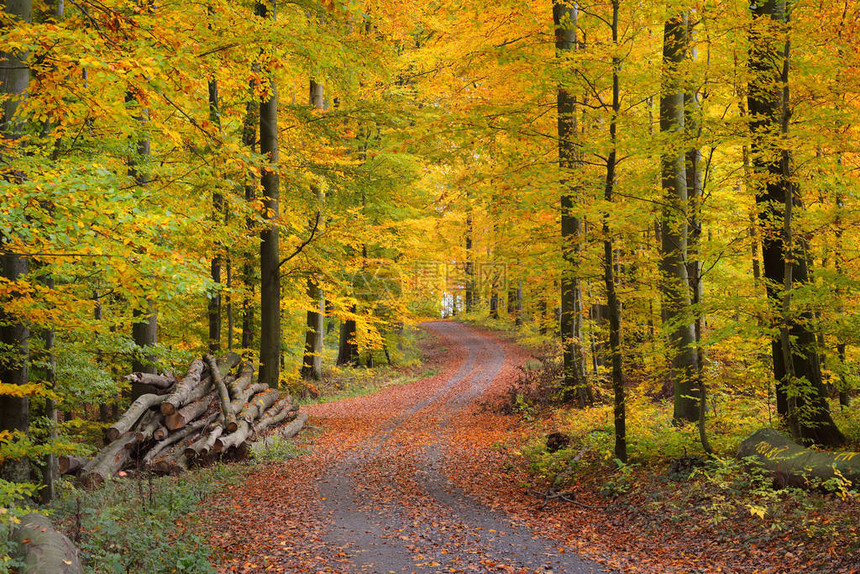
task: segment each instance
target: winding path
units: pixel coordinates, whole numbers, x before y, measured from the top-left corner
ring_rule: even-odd
[[[274,472],[274,476],[249,476],[250,490],[240,489],[229,502],[235,509],[238,495],[271,499],[284,496],[300,499],[300,504],[261,506],[262,518],[244,520],[249,529],[260,529],[258,542],[237,543],[228,527],[220,545],[228,554],[222,572],[293,572],[304,571],[398,573],[483,572],[547,572],[579,574],[606,572],[603,567],[560,549],[558,542],[536,537],[525,525],[512,522],[466,495],[449,481],[457,461],[446,452],[459,433],[470,433],[470,415],[481,408],[484,396],[502,372],[515,366],[502,345],[473,329],[455,322],[434,322],[423,325],[440,339],[436,349],[444,357],[445,370],[437,376],[368,396],[320,405],[310,409],[314,423],[327,431],[317,439],[314,455],[298,459],[302,464],[290,463],[260,472]]]

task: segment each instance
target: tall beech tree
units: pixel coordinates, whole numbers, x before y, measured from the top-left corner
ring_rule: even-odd
[[[592,396],[586,375],[582,325],[583,317],[582,290],[580,276],[580,261],[582,250],[582,222],[574,211],[578,193],[582,194],[581,185],[572,182],[582,177],[583,165],[577,142],[577,104],[572,85],[574,71],[562,66],[566,79],[557,89],[557,122],[559,165],[562,172],[561,221],[562,255],[565,263],[561,278],[561,307],[560,328],[563,350],[563,362],[564,372],[563,391],[565,400],[575,400],[580,407],[592,403]],[[570,62],[569,56],[577,50],[577,4],[556,0],[553,5],[553,16],[556,36],[555,45],[558,58],[565,62]]]
[[[689,209],[686,161],[684,95],[680,74],[681,66],[687,57],[688,47],[686,18],[682,15],[674,15],[665,22],[663,40],[663,77],[660,104],[660,130],[664,136],[661,163],[663,202],[661,225],[661,289],[671,362],[670,377],[673,383],[674,397],[673,419],[677,423],[697,421],[699,417],[699,387],[696,342],[687,263],[688,217]]]
[[[260,256],[260,299],[261,303],[260,354],[259,381],[273,388],[278,386],[280,375],[281,347],[281,300],[279,242],[279,186],[278,163],[279,159],[278,138],[278,103],[277,90],[274,75],[271,75],[265,94],[260,104],[260,153],[265,156],[267,163],[263,169],[261,181],[263,194],[263,219],[267,222],[261,233]],[[265,3],[257,3],[256,8],[257,17],[275,20],[275,9],[270,10]]]
[[[763,265],[768,297],[778,319],[778,334],[772,341],[773,376],[776,382],[777,411],[784,419],[795,439],[833,447],[844,442],[844,437],[833,421],[826,399],[811,312],[796,308],[792,301],[792,292],[795,286],[809,283],[807,240],[793,234],[793,212],[803,208],[794,171],[791,149],[787,144],[792,110],[790,96],[790,4],[785,0],[765,0],[750,3],[753,19],[750,31],[748,106],[750,115],[751,153],[756,197],[762,234]]]
[[[323,291],[319,284],[320,277],[309,276],[307,282],[307,294],[311,305],[316,308],[307,311],[306,321],[307,329],[305,340],[304,353],[300,373],[303,378],[317,380],[322,379],[322,355],[324,347],[324,338],[325,298]],[[323,85],[311,79],[309,83],[309,98],[311,107],[322,111],[325,106]],[[311,190],[317,205],[318,213],[317,217],[308,224],[312,232],[320,223],[321,219],[322,205],[324,200],[322,187],[318,182],[311,185]]]
[[[246,253],[242,271],[242,279],[244,286],[244,293],[242,305],[241,347],[247,349],[251,348],[254,340],[254,315],[253,295],[256,290],[254,253]],[[248,150],[252,150],[256,147],[259,121],[260,117],[260,105],[252,99],[247,104],[242,129],[242,146]],[[247,204],[252,205],[256,200],[256,185],[249,177],[244,186],[244,197]],[[245,220],[246,229],[250,232],[254,229],[254,220],[249,216]]]
[[[0,159],[7,160],[9,155],[20,153],[13,144],[23,135],[25,127],[23,119],[18,116],[19,107],[25,97],[30,78],[30,71],[27,61],[28,54],[9,47],[0,52],[0,93],[5,97],[2,103],[2,117],[0,121],[0,134],[8,142],[0,152]],[[29,349],[30,329],[24,320],[8,312],[4,304],[0,309],[0,342],[4,346],[0,353],[0,382],[12,385],[27,385],[29,377]],[[1,393],[0,398],[0,431],[28,433],[30,424],[30,402],[27,393]],[[2,264],[2,277],[13,284],[24,280],[29,271],[29,260],[21,254],[12,252],[5,246],[7,238],[0,236],[0,244]],[[30,477],[30,464],[27,459],[5,460],[0,466],[0,478],[17,482],[26,482]],[[6,0],[3,7],[8,18],[21,22],[30,22],[32,17],[32,0]],[[14,182],[22,180],[27,174],[9,170],[5,165],[0,168],[4,179]],[[15,297],[19,294],[14,289],[6,296]]]
[[[133,305],[132,339],[138,348],[132,363],[133,371],[152,374],[156,374],[155,356],[147,350],[157,344],[158,323],[157,312],[154,302],[147,297],[143,302]],[[128,159],[128,175],[140,193],[145,191],[148,184],[148,179],[146,173],[147,165],[151,159],[151,143],[145,132],[145,127],[147,111],[141,107],[139,101],[134,95],[134,87],[132,86],[126,97],[126,101],[135,111],[135,116],[140,125],[141,133],[134,144],[132,152]],[[132,400],[147,393],[151,390],[144,384],[132,383]]]
[[[608,210],[603,215],[602,222],[603,244],[603,262],[604,283],[609,317],[609,350],[611,357],[611,377],[614,401],[613,412],[615,435],[614,456],[622,462],[627,462],[626,411],[626,396],[621,339],[621,305],[617,294],[615,264],[614,258],[615,248],[610,222],[610,214]],[[611,115],[609,121],[609,150],[605,163],[604,199],[610,207],[615,199],[614,193],[617,182],[618,148],[618,126],[621,103],[620,77],[622,61],[619,51],[619,18],[620,0],[612,0],[611,34],[613,50],[612,60]]]
[[[210,264],[211,279],[215,285],[215,290],[209,295],[208,306],[209,348],[210,353],[219,353],[221,346],[222,314],[221,286],[222,278],[222,260],[221,245],[215,244],[216,253],[212,257]],[[219,132],[221,128],[218,89],[218,81],[213,77],[208,80],[207,85],[209,112],[209,119]],[[216,186],[212,193],[212,218],[215,225],[221,224],[223,219],[224,205],[224,195]]]

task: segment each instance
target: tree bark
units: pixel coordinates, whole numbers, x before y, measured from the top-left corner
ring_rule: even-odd
[[[260,103],[260,153],[268,159],[268,165],[264,166],[261,181],[263,192],[264,219],[267,223],[261,234],[260,257],[260,269],[261,317],[259,381],[274,389],[278,387],[280,376],[280,364],[281,350],[280,327],[281,316],[280,310],[279,239],[279,177],[277,172],[279,158],[277,120],[278,99],[274,76],[272,74],[267,99]],[[256,8],[258,17],[274,19],[274,14],[270,14],[265,4],[257,3]]]
[[[586,375],[582,328],[582,291],[580,277],[582,242],[582,226],[580,218],[574,212],[577,196],[581,191],[580,185],[568,182],[570,177],[577,178],[581,176],[582,164],[577,138],[577,98],[562,83],[557,90],[557,124],[559,165],[562,172],[561,221],[562,256],[565,263],[561,279],[561,304],[560,333],[563,349],[563,362],[564,376],[562,390],[564,401],[575,401],[581,408],[592,402],[592,394]],[[557,57],[564,60],[577,50],[577,28],[578,6],[576,2],[570,3],[560,0],[555,0],[553,4],[553,14],[556,38],[555,44]]]
[[[161,375],[149,373],[134,372],[124,377],[124,379],[134,384],[145,385],[161,391],[165,391],[169,389],[178,382],[174,374]]]
[[[161,403],[165,397],[154,394],[146,394],[138,397],[129,408],[117,422],[105,431],[105,438],[108,443],[115,441],[121,436],[133,428],[140,419],[148,410]]]
[[[254,254],[248,252],[242,272],[245,289],[242,305],[242,324],[241,347],[245,349],[250,349],[254,339],[254,308],[252,302],[252,295],[256,289],[256,285],[253,260]],[[252,101],[247,104],[242,136],[243,145],[252,151],[256,148],[257,136],[257,126],[259,122],[259,105]],[[245,187],[245,201],[251,203],[256,200],[255,185],[248,183]],[[246,221],[246,227],[249,231],[254,229],[254,220],[249,216]]]
[[[299,413],[294,420],[277,431],[261,440],[255,441],[251,446],[252,452],[260,452],[270,446],[276,438],[287,439],[292,438],[300,432],[307,422],[308,417],[307,413]],[[275,424],[288,417],[293,412],[286,409],[275,417]],[[262,432],[262,423],[256,427],[257,433]]]
[[[834,479],[845,479],[856,485],[860,479],[860,453],[852,452],[842,452],[834,453],[811,450],[793,442],[777,431],[769,428],[764,428],[757,431],[742,441],[739,447],[737,457],[742,458],[752,457],[758,463],[773,474],[781,485],[787,485],[805,488],[816,487],[823,481]]]
[[[88,464],[89,459],[67,455],[60,455],[58,458],[58,464],[60,475],[77,474],[82,468]]]
[[[23,517],[10,539],[18,545],[23,556],[23,566],[20,572],[28,574],[83,574],[83,569],[79,559],[77,550],[71,540],[65,535],[57,531],[46,517],[37,513],[31,513]]]
[[[155,459],[159,456],[161,452],[189,436],[194,432],[203,428],[212,423],[218,417],[217,413],[203,419],[198,420],[190,424],[171,434],[154,446],[143,459],[143,463],[144,467],[149,467]]]
[[[475,302],[475,282],[474,278],[473,247],[473,228],[471,204],[468,204],[467,211],[465,245],[466,256],[465,269],[465,313],[472,313]]]
[[[138,349],[133,359],[132,366],[133,371],[153,374],[157,374],[156,357],[148,350],[157,344],[157,312],[154,302],[147,298],[145,309],[136,306],[133,310],[132,338]],[[135,154],[129,156],[127,162],[128,175],[137,187],[146,188],[150,182],[145,172],[146,165],[151,159],[151,147],[149,138],[143,133],[136,143]],[[135,104],[138,108],[135,117],[142,129],[147,120],[147,110],[142,108],[130,88],[126,95],[126,102]],[[133,399],[149,392],[148,388],[132,383],[131,395]]]
[[[16,116],[18,107],[25,98],[30,76],[30,71],[26,62],[28,54],[4,49],[0,54],[0,94],[7,96],[2,102],[2,117],[0,121],[0,134],[5,140],[15,141],[23,134],[24,122]],[[0,364],[0,378],[4,383],[21,385],[27,383],[29,378],[29,343],[30,331],[27,325],[7,312],[0,305],[0,342],[4,347]],[[30,407],[29,398],[0,395],[0,431],[29,433],[30,417],[29,411]],[[24,279],[29,270],[29,260],[14,253],[4,253],[0,258],[3,278],[13,283]],[[0,466],[0,478],[16,482],[29,481],[31,472],[29,459],[5,460]],[[11,19],[29,23],[32,18],[32,0],[5,0],[4,11]],[[0,236],[0,249],[6,242],[6,238]],[[10,177],[23,177],[16,173]]]
[[[689,146],[686,153],[686,174],[689,211],[688,216],[687,265],[694,319],[694,332],[696,347],[696,383],[699,388],[698,407],[698,421],[700,441],[706,454],[714,454],[708,439],[706,428],[706,407],[707,391],[703,374],[705,359],[705,349],[702,344],[703,318],[702,306],[704,293],[701,254],[702,215],[705,183],[703,178],[702,155],[699,145],[702,133],[702,113],[698,88],[687,83],[684,96],[685,130]],[[690,19],[691,15],[688,11],[686,18],[687,22],[687,34],[688,58],[694,63],[697,59],[697,48],[695,42],[695,25]]]
[[[214,401],[215,397],[211,393],[207,393],[206,395],[190,402],[182,407],[172,414],[164,416],[164,424],[169,431],[174,431],[185,427],[189,424],[196,420],[207,411]]]
[[[666,21],[664,27],[663,60],[663,83],[660,101],[660,132],[666,136],[661,161],[663,201],[661,228],[661,290],[664,308],[663,313],[671,357],[671,377],[674,393],[673,421],[677,424],[698,421],[700,390],[698,383],[698,361],[695,336],[694,315],[691,305],[690,289],[687,262],[688,215],[689,209],[686,166],[684,96],[679,76],[681,66],[687,56],[687,26],[683,16],[679,15]]]
[[[217,354],[221,347],[221,329],[222,325],[221,316],[221,271],[222,263],[221,244],[217,241],[215,245],[216,252],[212,258],[210,268],[211,278],[216,287],[208,299],[209,352]],[[208,82],[209,119],[220,132],[220,115],[218,89],[217,81],[212,77]],[[216,187],[213,191],[212,198],[213,218],[215,225],[219,225],[221,221],[221,216],[224,210],[224,197]]]
[[[614,451],[615,457],[623,463],[627,463],[626,430],[626,405],[621,346],[621,310],[615,287],[615,269],[613,263],[614,245],[609,223],[609,212],[603,214],[602,231],[604,236],[603,241],[604,250],[603,259],[604,280],[609,314],[609,347],[611,356],[614,403],[613,411],[615,432],[615,442]],[[606,176],[604,192],[604,198],[611,206],[616,180],[617,154],[617,120],[620,109],[620,77],[621,58],[615,54],[612,59],[612,114],[609,124],[610,151],[606,161]],[[618,16],[620,0],[612,0],[612,40],[617,55],[619,25]]]
[[[212,355],[208,355],[204,358],[210,369],[211,377],[219,395],[222,416],[228,427],[231,423],[235,423],[235,415],[231,407],[231,399],[227,388],[216,363],[215,359]]]
[[[339,367],[343,365],[358,366],[359,352],[357,342],[356,344],[357,327],[355,319],[346,319],[342,321],[339,339],[339,350],[336,363]],[[353,305],[349,311],[354,314],[357,308]]]
[[[307,280],[307,294],[312,305],[316,305],[316,310],[307,312],[307,328],[302,367],[300,373],[303,379],[320,380],[322,377],[322,359],[324,336],[324,310],[325,300],[323,292],[312,277]]]
[[[325,296],[316,278],[309,277],[307,283],[307,294],[312,306],[317,309],[308,311],[306,320],[307,326],[304,354],[300,373],[303,379],[320,380],[322,377],[322,357],[324,346],[324,328]],[[319,110],[324,109],[325,105],[322,85],[310,79],[309,91],[310,95],[310,105]],[[321,211],[324,200],[322,188],[318,183],[311,186],[311,190]],[[315,223],[308,224],[312,227]]]
[[[101,485],[109,478],[115,475],[131,458],[131,449],[125,448],[127,444],[135,440],[135,434],[130,432],[123,435],[101,451],[82,471],[80,477],[82,484],[87,487],[92,487]]]
[[[204,368],[204,364],[202,360],[198,359],[191,364],[185,377],[177,383],[176,388],[173,393],[163,400],[160,408],[163,415],[170,415],[187,402],[191,393],[201,382],[201,378]]]
[[[796,184],[793,179],[792,159],[788,147],[773,145],[774,140],[782,141],[787,137],[790,117],[788,17],[785,0],[766,0],[751,3],[753,21],[750,31],[750,47],[749,64],[751,75],[748,97],[748,109],[750,114],[751,152],[753,169],[760,179],[754,183],[762,233],[764,276],[767,280],[767,294],[774,307],[780,310],[780,335],[774,338],[771,345],[777,398],[777,410],[786,422],[796,440],[830,446],[842,444],[845,439],[832,420],[822,381],[820,364],[813,331],[811,312],[790,309],[791,290],[794,284],[804,285],[809,281],[805,240],[795,240],[791,237],[791,209],[803,209]]]

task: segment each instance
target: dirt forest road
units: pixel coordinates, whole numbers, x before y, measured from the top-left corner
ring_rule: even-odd
[[[459,323],[439,321],[423,325],[438,338],[430,348],[431,362],[441,373],[406,385],[388,388],[376,394],[318,405],[308,409],[312,424],[324,430],[314,439],[311,453],[289,462],[265,465],[212,504],[206,520],[212,524],[212,542],[221,552],[220,572],[365,572],[382,573],[493,572],[594,574],[607,571],[599,564],[583,559],[559,543],[536,535],[523,523],[513,522],[470,494],[474,487],[498,479],[504,468],[493,468],[500,459],[486,442],[513,421],[488,412],[491,398],[504,390],[523,357],[519,350]]]

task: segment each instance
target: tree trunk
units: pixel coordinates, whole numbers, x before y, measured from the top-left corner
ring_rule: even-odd
[[[26,63],[27,54],[15,51],[2,51],[0,55],[0,93],[9,97],[2,101],[2,118],[0,122],[0,131],[5,140],[17,140],[23,133],[23,122],[15,116],[19,105],[26,96],[26,90],[29,84],[30,71]],[[29,379],[29,342],[30,332],[28,326],[5,311],[4,306],[0,305],[0,342],[4,346],[0,363],[0,381],[9,384],[24,385]],[[0,394],[0,431],[29,433],[30,415],[29,397],[16,397]],[[11,282],[23,281],[29,270],[28,260],[14,253],[5,253],[0,256],[3,278]],[[30,464],[27,459],[5,460],[0,466],[0,478],[16,482],[27,482],[30,478]],[[5,0],[5,13],[14,20],[30,22],[32,15],[32,0]],[[0,235],[0,249],[6,241]]]
[[[83,574],[84,571],[78,557],[77,549],[68,537],[55,529],[49,520],[41,514],[32,513],[23,517],[11,537],[12,542],[16,543],[22,553],[23,564],[19,572],[29,574]]]
[[[174,413],[169,415],[165,415],[164,420],[165,427],[170,431],[173,431],[184,428],[209,410],[215,399],[216,398],[208,393],[203,396],[189,402],[180,408]]]
[[[43,460],[42,477],[42,486],[39,492],[39,499],[42,504],[49,504],[55,496],[55,482],[59,474],[57,455],[50,451]],[[56,357],[54,352],[55,342],[55,329],[47,329],[42,332],[44,346],[45,380],[48,390],[56,392]],[[57,441],[57,410],[55,402],[52,397],[45,397],[44,415],[49,425],[49,430],[47,442],[50,447],[54,446]],[[55,288],[53,278],[49,275],[45,280],[46,286],[51,289]]]
[[[475,291],[474,268],[472,259],[473,237],[472,239],[473,231],[471,205],[468,205],[466,224],[465,249],[466,253],[465,272],[465,312],[470,313],[473,309],[475,301]]]
[[[132,366],[133,371],[157,374],[156,358],[148,349],[157,345],[157,312],[154,304],[151,300],[147,300],[145,309],[135,307],[133,311],[132,338],[138,349],[133,359]],[[128,157],[127,173],[137,187],[144,188],[148,186],[149,181],[144,169],[151,159],[151,148],[149,138],[142,134],[136,143],[136,154]],[[134,117],[140,124],[142,129],[147,120],[148,111],[142,108],[130,90],[126,96],[126,102],[137,106]],[[133,383],[131,391],[132,400],[148,392],[148,388]]]
[[[70,474],[76,474],[90,461],[84,458],[66,455],[60,455],[58,459],[59,474],[63,475]]]
[[[254,310],[252,302],[252,295],[255,291],[256,285],[254,274],[253,253],[247,253],[245,262],[242,271],[245,293],[242,304],[242,325],[241,348],[250,349],[253,343],[254,335]],[[259,122],[259,105],[252,101],[247,104],[242,136],[243,145],[248,149],[255,150],[257,137],[257,126]],[[255,185],[248,183],[245,187],[245,201],[251,203],[256,200]],[[249,231],[254,229],[254,218],[248,217],[246,221],[246,227]]]
[[[135,372],[124,377],[124,379],[133,383],[150,387],[149,392],[152,392],[153,388],[162,392],[170,388],[178,382],[174,374],[163,375]]]
[[[300,432],[307,422],[308,417],[307,413],[299,413],[294,420],[269,436],[262,440],[256,441],[251,445],[252,452],[261,452],[272,444],[277,438],[286,439],[291,438]],[[288,417],[291,411],[285,410],[278,414],[275,418],[282,417],[277,422]],[[258,432],[262,432],[261,426],[262,424],[258,426]]]
[[[226,385],[222,377],[214,357],[208,354],[205,358],[206,362],[210,369],[211,377],[219,396],[222,416],[224,421],[228,426],[232,423],[235,423],[235,415],[231,407],[231,399]]]
[[[582,290],[579,275],[580,271],[582,244],[582,226],[580,218],[574,213],[575,203],[581,190],[578,184],[572,187],[568,180],[572,172],[582,172],[582,162],[577,141],[577,99],[563,84],[557,88],[557,124],[559,165],[562,172],[561,221],[562,256],[565,262],[560,285],[561,297],[560,336],[562,341],[564,377],[562,387],[563,401],[575,401],[581,408],[593,402],[586,374],[582,329]],[[578,6],[575,2],[571,3],[555,0],[553,6],[553,14],[556,38],[555,44],[557,57],[564,60],[577,51],[577,28]],[[573,174],[575,180],[579,175]]]
[[[220,242],[215,242],[216,253],[212,257],[210,269],[212,281],[217,286],[208,299],[209,347],[209,352],[215,354],[219,353],[221,346],[221,329],[222,325],[221,314],[221,275],[222,259]],[[218,89],[217,81],[212,77],[208,82],[209,119],[220,133],[220,115]],[[224,208],[224,198],[217,186],[212,192],[212,218],[215,225],[220,225]],[[213,11],[210,5],[209,11],[211,16]]]
[[[684,99],[685,131],[688,141],[693,144],[686,151],[686,175],[689,211],[688,216],[687,265],[694,319],[694,333],[696,349],[696,384],[699,388],[698,407],[698,421],[700,440],[705,453],[713,454],[706,432],[706,403],[707,395],[703,373],[705,358],[705,349],[702,343],[703,317],[701,307],[704,291],[701,255],[702,212],[704,197],[704,186],[701,151],[698,144],[702,134],[701,120],[702,114],[698,90],[694,85],[685,87]],[[690,20],[690,13],[686,15],[688,56],[693,63],[697,60],[694,24]]]
[[[804,488],[814,488],[822,482],[836,478],[840,480],[847,480],[856,485],[860,479],[860,456],[855,452],[828,453],[807,449],[793,442],[777,431],[769,428],[764,428],[757,431],[742,441],[738,450],[737,457],[742,459],[751,457],[764,468],[772,473],[780,484]]]
[[[191,393],[201,382],[201,378],[204,367],[204,362],[198,359],[192,362],[186,375],[177,385],[173,393],[163,400],[160,407],[162,414],[166,416],[174,413],[179,407],[187,402]]]
[[[603,214],[602,228],[604,249],[603,260],[604,279],[609,315],[609,347],[611,355],[614,408],[615,445],[614,450],[615,458],[626,464],[627,458],[626,435],[626,406],[621,347],[621,310],[616,291],[613,255],[615,251],[609,223],[609,212]],[[612,114],[609,124],[610,150],[606,162],[606,174],[604,198],[609,205],[613,202],[613,195],[616,178],[617,156],[617,120],[620,109],[620,77],[621,59],[615,54],[612,59]],[[618,16],[620,0],[612,0],[612,39],[616,54],[618,49],[618,33],[619,29]]]
[[[694,316],[691,306],[687,259],[688,213],[689,209],[688,200],[685,148],[683,144],[684,135],[684,93],[680,84],[680,68],[687,55],[687,32],[685,20],[680,14],[665,22],[663,52],[663,83],[660,101],[660,132],[675,137],[665,139],[661,162],[663,198],[661,229],[661,291],[664,308],[664,318],[671,358],[671,376],[674,392],[674,404],[673,419],[676,424],[698,421],[700,390],[698,383],[698,370],[695,340]]]
[[[145,394],[139,396],[119,420],[105,431],[106,442],[110,443],[116,440],[121,436],[129,431],[148,410],[159,404],[164,400],[163,396],[152,394]]]
[[[317,305],[317,310],[307,312],[307,329],[301,376],[305,379],[320,380],[322,376],[322,359],[324,336],[324,328],[325,298],[322,291],[312,278],[309,278],[307,284],[307,294],[312,305]]]
[[[305,346],[301,371],[301,376],[305,379],[320,380],[322,376],[322,357],[324,346],[324,330],[325,296],[317,281],[313,278],[309,278],[307,284],[307,294],[311,304],[316,306],[316,310],[308,310],[306,319],[307,327]],[[321,111],[325,106],[323,86],[310,79],[309,91],[310,95],[310,105]],[[315,184],[310,187],[315,197],[321,212],[324,199],[321,185]],[[311,227],[315,224],[311,223]]]
[[[114,441],[87,464],[81,473],[81,482],[87,487],[99,486],[109,478],[114,476],[130,459],[132,451],[125,446],[136,439],[135,434],[129,432]]]
[[[339,344],[339,350],[336,364],[339,366],[345,365],[358,366],[359,354],[358,346],[356,342],[357,328],[355,319],[347,319],[342,321],[341,326]],[[354,305],[349,312],[355,313],[356,309]]]
[[[261,233],[260,260],[261,323],[259,381],[274,389],[279,385],[281,349],[280,327],[279,222],[279,177],[277,172],[279,157],[278,146],[277,113],[278,101],[274,75],[272,75],[266,101],[260,102],[260,153],[267,157],[268,163],[264,168],[261,180],[263,193],[264,218],[268,223]],[[265,4],[257,3],[257,16],[274,19],[274,14],[270,15]]]
[[[790,153],[783,145],[774,145],[774,133],[780,133],[780,141],[787,137],[790,116],[788,19],[785,0],[767,0],[751,3],[753,22],[751,27],[749,65],[751,73],[748,100],[750,120],[752,166],[759,180],[755,182],[756,202],[759,207],[764,268],[768,297],[774,306],[781,309],[780,336],[773,339],[771,346],[777,397],[777,410],[787,423],[795,439],[825,445],[839,445],[845,438],[832,420],[824,391],[810,313],[791,311],[791,290],[794,284],[804,285],[809,281],[806,247],[803,240],[794,241],[791,235],[791,209],[802,209],[796,184],[793,180],[793,168]]]

